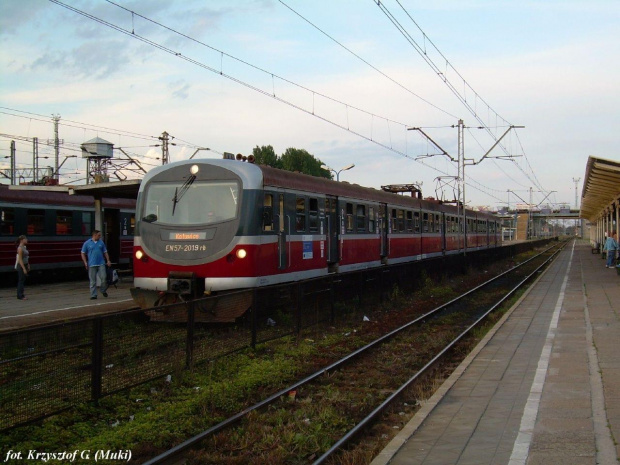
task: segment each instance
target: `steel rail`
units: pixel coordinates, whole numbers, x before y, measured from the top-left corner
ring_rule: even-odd
[[[368,415],[349,431],[327,451],[312,464],[318,465],[323,463],[328,458],[340,449],[369,424],[380,414],[400,395],[421,376],[427,372],[432,367],[451,349],[483,321],[495,310],[509,298],[538,272],[542,268],[556,256],[562,249],[561,247],[553,254],[493,305],[472,324],[447,345],[423,367],[411,377]],[[533,258],[539,257],[545,251]]]
[[[182,454],[210,436],[236,423],[252,412],[270,404],[292,391],[345,364],[359,355],[374,347],[379,345],[405,330],[464,298],[526,264],[552,249],[555,245],[505,271],[477,286],[469,290],[463,294],[435,308],[358,349],[339,360],[304,378],[228,418],[149,460],[142,465],[161,465],[176,464]]]

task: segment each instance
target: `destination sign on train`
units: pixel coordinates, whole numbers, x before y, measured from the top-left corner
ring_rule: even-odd
[[[206,232],[202,232],[169,232],[169,240],[206,240]]]

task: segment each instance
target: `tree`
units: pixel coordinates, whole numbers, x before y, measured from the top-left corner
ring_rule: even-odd
[[[321,168],[322,163],[320,159],[316,158],[304,149],[288,148],[280,158],[281,168],[290,171],[296,171],[313,176],[331,179],[331,175],[330,171]]]
[[[272,146],[268,145],[269,146],[261,146],[260,149],[257,145],[253,150],[253,154],[255,158],[255,163],[258,164],[265,165],[277,168],[281,168],[281,163]]]
[[[255,158],[255,163],[295,172],[299,172],[318,177],[323,177],[328,179],[332,179],[331,171],[321,169],[322,162],[304,149],[288,148],[279,158],[275,153],[274,149],[271,145],[265,146],[257,146],[252,151]]]

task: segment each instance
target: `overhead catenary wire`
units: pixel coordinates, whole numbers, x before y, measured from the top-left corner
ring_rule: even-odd
[[[123,130],[74,121],[62,118],[62,122],[63,126],[97,131],[116,135],[120,136],[129,137],[146,140],[156,140],[157,136],[146,135]],[[24,111],[5,107],[0,107],[0,114],[4,114],[15,117],[30,119],[41,122],[47,123],[51,125],[53,123],[48,116]],[[11,112],[23,113],[31,116],[25,116],[8,113]],[[33,118],[34,115],[38,118]]]
[[[155,41],[136,33],[135,29],[131,31],[71,6],[57,0],[48,0],[51,2],[126,35],[183,60],[189,63],[219,75],[236,83],[312,116],[320,120],[339,128],[397,154],[428,167],[444,175],[450,174],[418,160],[410,154],[395,148],[388,143],[381,142],[372,136],[368,136],[352,129],[343,124],[329,119],[273,93],[274,91],[262,89],[252,84],[225,72],[222,64],[219,69],[187,56]],[[268,75],[274,77],[305,91],[368,115],[372,119],[377,118],[393,125],[399,126],[405,131],[409,125],[362,109],[308,88],[242,60],[175,30],[130,10],[109,0],[105,0],[109,3],[151,23],[159,26],[173,33],[218,52],[220,54]],[[475,186],[470,187],[480,190]]]
[[[255,65],[247,61],[234,56],[163,24],[140,14],[110,0],[104,0],[109,4],[113,5],[168,31],[173,33],[216,52],[222,57],[228,58],[262,73],[272,78],[276,78],[286,83],[305,91],[321,97],[338,104],[354,109],[370,116],[382,119],[394,124],[400,125],[406,127],[406,123],[401,122],[376,114],[304,86],[284,77]],[[165,46],[132,32],[82,11],[67,5],[57,0],[48,0],[52,2],[76,12],[125,34],[135,38],[166,52],[216,73],[220,75],[259,92],[265,95],[270,96],[284,103],[290,104],[289,102],[278,98],[273,91],[266,91],[239,80],[223,72],[223,62],[221,62],[219,71],[216,69],[196,60],[190,58]],[[298,108],[308,113],[307,109]]]
[[[501,116],[494,110],[490,106],[473,88],[450,62],[422,29],[405,8],[399,0],[394,0],[420,32],[424,40],[424,44],[420,45],[404,26],[381,0],[373,0],[383,13],[423,59],[435,72],[457,98],[468,110],[487,132],[493,140],[498,141],[498,139],[491,129],[490,123],[485,123],[480,116],[480,112],[477,111],[476,103],[479,99],[487,108],[488,113],[492,112],[496,120],[499,118],[505,123],[509,124],[507,120]],[[442,70],[429,54],[425,44],[429,43],[444,61],[446,70]],[[451,81],[448,77],[448,68],[454,72],[461,80],[463,85],[463,94]],[[526,177],[534,184],[542,190],[544,190],[537,179],[528,162],[532,175],[525,171],[521,170]],[[466,89],[470,89],[474,96],[474,107],[467,101]],[[499,147],[509,156],[510,155],[507,150],[500,142]],[[524,150],[522,155],[527,159]],[[498,127],[497,123],[493,126]]]
[[[351,49],[343,44],[305,17],[282,0],[278,0],[281,4],[304,21],[342,48],[370,67],[405,91],[427,104],[445,114],[453,118],[458,119],[458,117],[434,104],[428,100],[422,97],[381,70],[376,67]]]

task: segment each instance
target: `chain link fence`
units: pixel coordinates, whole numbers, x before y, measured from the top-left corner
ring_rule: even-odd
[[[322,323],[336,324],[346,310],[340,303],[353,303],[356,308],[377,306],[395,287],[404,292],[413,291],[419,284],[422,273],[432,276],[464,270],[470,263],[469,257],[455,255],[441,260],[426,261],[330,276],[325,278],[243,291],[164,306],[149,311],[135,310],[31,329],[0,333],[0,431],[56,414],[81,402],[96,401],[105,396],[256,345],[280,337],[297,334],[303,329]],[[517,245],[483,252],[477,259],[492,261],[521,252],[527,246]]]

